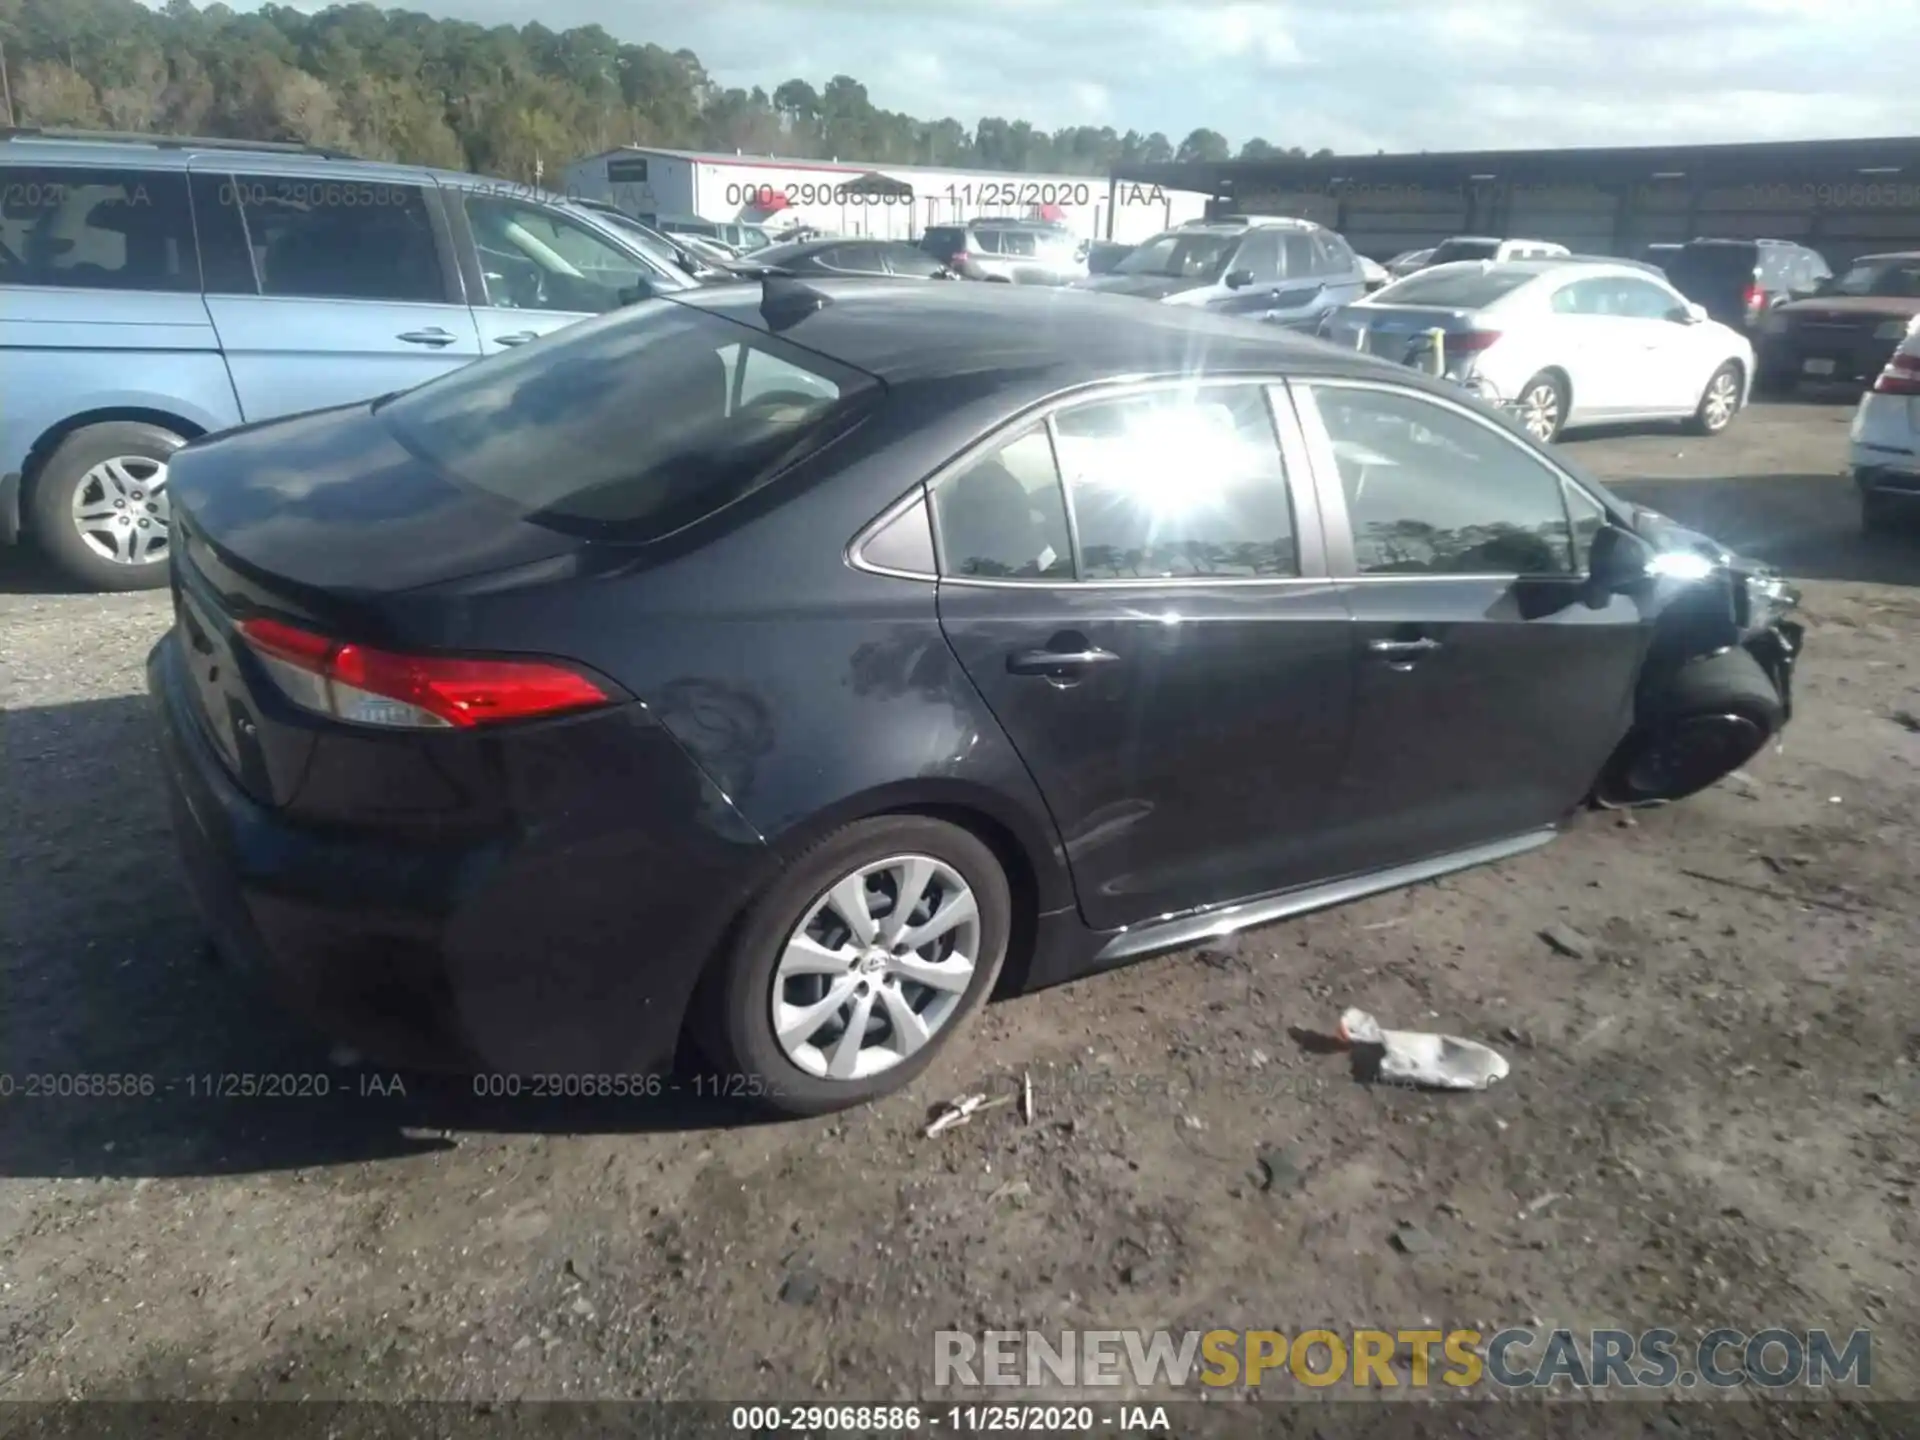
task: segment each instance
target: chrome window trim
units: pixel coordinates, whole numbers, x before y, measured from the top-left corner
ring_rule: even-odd
[[[1080,404],[1164,391],[1205,387],[1256,386],[1270,390],[1287,382],[1282,375],[1237,372],[1201,376],[1129,376],[1085,383],[1026,408],[958,452],[923,479],[935,541],[936,563],[943,565],[939,584],[1011,589],[1088,588],[1138,589],[1179,585],[1216,587],[1326,585],[1329,580],[1324,547],[1308,544],[1313,537],[1303,520],[1299,486],[1287,447],[1288,432],[1269,396],[1267,410],[1273,421],[1296,530],[1296,550],[1301,574],[1293,577],[1179,577],[1084,580],[1078,579],[1077,524],[1064,476],[1058,474],[1058,454],[1055,448],[1056,472],[1068,518],[1069,535],[1075,547],[1075,579],[1001,580],[949,575],[944,572],[944,547],[934,495],[939,485],[969,468],[983,454],[1018,439],[1036,422],[1046,427],[1053,446],[1052,419],[1060,411]],[[855,539],[856,551],[883,522],[873,522]],[[1321,562],[1318,574],[1308,568],[1312,558]],[[1312,484],[1313,468],[1307,467],[1308,484]]]
[[[1379,575],[1359,573],[1345,496],[1331,442],[1313,392],[1320,388],[1364,389],[1413,398],[1457,414],[1509,444],[1611,518],[1615,512],[1550,457],[1461,402],[1420,389],[1383,380],[1332,376],[1295,376],[1286,382],[1299,417],[1313,466],[1315,489],[1327,514],[1328,574],[1344,584],[1375,582],[1400,583],[1445,580],[1500,581],[1510,584],[1524,578],[1539,580],[1578,580],[1578,574],[1544,574],[1523,576],[1520,572],[1425,573]]]

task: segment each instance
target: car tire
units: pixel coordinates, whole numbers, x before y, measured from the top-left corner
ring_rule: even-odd
[[[1568,387],[1564,379],[1552,371],[1543,371],[1534,375],[1519,389],[1517,406],[1521,424],[1541,443],[1552,443],[1558,439],[1564,428],[1569,399]]]
[[[990,848],[965,829],[926,816],[891,815],[854,822],[815,842],[749,907],[696,1004],[695,1032],[707,1059],[728,1077],[724,1092],[786,1117],[812,1116],[850,1108],[905,1086],[927,1068],[992,992],[1005,959],[1011,924],[1011,898],[1006,876]],[[885,944],[897,897],[908,879],[921,887],[915,910],[921,922],[970,913],[919,950],[903,955]],[[878,932],[873,945],[860,944],[846,907],[870,902]],[[920,1033],[907,1038],[899,1023],[910,1012]],[[854,1018],[865,1017],[860,1040],[850,1046]],[[784,1040],[776,1028],[776,1008],[789,1021]],[[938,984],[916,983],[904,971],[941,979]]]
[[[1885,496],[1864,490],[1860,498],[1860,521],[1863,534],[1876,537],[1894,528],[1898,518],[1893,506]]]
[[[1628,808],[1685,799],[1712,786],[1759,754],[1785,723],[1785,711],[1774,683],[1750,653],[1738,647],[1685,663],[1661,687],[1661,694],[1615,752],[1595,789],[1596,799],[1605,808]]]
[[[1725,432],[1742,407],[1741,385],[1742,372],[1738,364],[1729,361],[1717,369],[1709,379],[1688,426],[1693,433],[1704,436],[1714,436]]]
[[[85,426],[66,436],[35,475],[28,501],[28,531],[37,546],[71,579],[95,591],[128,591],[160,588],[168,584],[167,543],[170,509],[165,489],[168,460],[185,442],[183,436],[146,422],[117,421]],[[114,559],[108,548],[147,556],[144,560]]]

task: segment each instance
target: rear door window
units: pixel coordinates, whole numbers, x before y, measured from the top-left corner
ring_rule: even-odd
[[[238,208],[246,230],[263,295],[396,302],[445,303],[449,297],[448,282],[426,197],[421,186],[383,182],[345,182],[300,176],[243,173],[224,178],[222,199]]]
[[[143,291],[187,292],[199,290],[201,281],[185,172],[24,165],[0,170],[0,284]]]
[[[1042,423],[943,478],[933,492],[943,577],[1045,583],[1068,581],[1074,577],[1071,542],[1060,478],[1047,427]]]
[[[1075,521],[1082,580],[1209,578],[1273,579],[1300,575],[1290,497],[1263,388],[1241,385],[1161,391],[1074,406],[1054,416],[1055,438]]]
[[[703,519],[762,487],[840,433],[879,400],[884,388],[872,376],[688,306],[656,299],[573,326],[545,342],[454,372],[380,404],[379,412],[404,444],[456,480],[482,490],[536,523],[593,537],[631,541],[654,540]]]
[[[1312,237],[1306,232],[1288,232],[1282,236],[1282,259],[1281,278],[1289,280],[1309,278],[1317,272],[1317,264]]]

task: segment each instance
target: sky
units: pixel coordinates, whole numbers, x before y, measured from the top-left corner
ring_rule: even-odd
[[[555,29],[597,22],[619,39],[694,50],[720,84],[769,89],[796,75],[818,86],[841,72],[863,81],[874,104],[929,119],[951,116],[970,128],[984,114],[1030,121],[1048,130],[1079,123],[1164,132],[1175,142],[1200,125],[1223,132],[1236,148],[1249,137],[1341,153],[1858,137],[1920,133],[1920,0],[1265,0],[524,0],[416,0],[408,7],[489,24],[540,21]]]

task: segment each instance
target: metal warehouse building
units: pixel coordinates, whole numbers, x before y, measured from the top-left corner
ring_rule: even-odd
[[[1305,216],[1340,230],[1360,252],[1382,259],[1462,233],[1551,240],[1581,252],[1637,256],[1645,245],[1703,237],[1788,239],[1811,245],[1836,264],[1871,251],[1920,249],[1920,137],[1857,140],[1590,149],[1434,153],[1128,166],[1115,171],[1108,190],[1116,198],[1141,184],[1204,193],[1218,210]]]
[[[915,239],[928,227],[991,215],[1017,215],[1061,220],[1082,237],[1137,241],[1204,212],[1206,196],[1147,185],[1115,187],[1102,177],[1030,174],[893,165],[873,166],[625,146],[569,165],[564,184],[568,194],[609,201],[638,215],[695,216],[712,221],[772,222],[771,229],[801,223],[840,233],[900,239]]]

